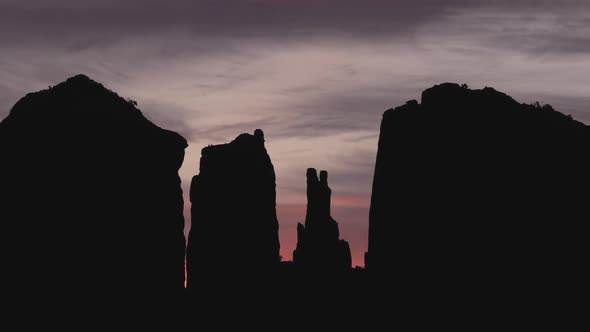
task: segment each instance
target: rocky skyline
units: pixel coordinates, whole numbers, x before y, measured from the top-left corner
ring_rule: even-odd
[[[9,116],[0,122],[0,184],[3,254],[7,283],[13,294],[97,294],[101,296],[160,296],[209,302],[211,297],[233,299],[272,290],[275,298],[278,285],[291,284],[282,300],[305,298],[329,299],[337,303],[350,292],[361,297],[396,291],[403,300],[453,292],[453,296],[494,293],[535,292],[578,286],[582,281],[587,233],[586,212],[588,182],[590,127],[548,105],[521,103],[494,88],[471,89],[465,84],[444,83],[424,90],[420,102],[413,100],[384,112],[381,122],[368,225],[369,249],[365,256],[366,268],[353,267],[349,242],[340,236],[339,224],[331,215],[332,192],[326,170],[306,169],[306,223],[297,225],[298,242],[291,261],[280,256],[279,222],[276,211],[276,175],[263,130],[240,134],[232,142],[203,147],[198,174],[192,178],[189,203],[184,202],[179,174],[188,142],[178,133],[159,127],[144,117],[135,100],[125,99],[87,76],[77,75],[51,88],[25,95],[10,111]],[[190,209],[193,222],[185,251],[183,206]]]
[[[419,97],[424,88],[448,81],[468,84],[472,88],[491,86],[525,103],[545,102],[585,123],[590,123],[590,61],[590,2],[581,0],[542,1],[408,0],[293,1],[281,0],[175,1],[173,6],[165,0],[96,1],[52,0],[0,0],[0,118],[4,118],[15,103],[27,93],[47,88],[82,72],[128,98],[137,100],[146,117],[165,128],[180,132],[189,142],[181,174],[186,203],[192,177],[196,174],[202,147],[231,141],[237,134],[263,128],[268,141],[266,148],[273,159],[277,180],[277,212],[280,223],[281,255],[289,260],[296,245],[296,226],[305,217],[306,185],[301,172],[309,167],[329,170],[332,190],[332,215],[339,223],[341,236],[350,243],[354,265],[362,265],[367,245],[367,224],[380,121],[383,111]],[[190,225],[190,211],[185,209],[187,236]]]

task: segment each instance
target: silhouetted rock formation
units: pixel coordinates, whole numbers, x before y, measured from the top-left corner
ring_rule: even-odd
[[[306,271],[324,271],[341,272],[350,270],[352,266],[350,249],[349,245],[346,241],[339,239],[339,231],[337,222],[331,216],[331,190],[328,185],[328,175],[327,171],[321,171],[319,180],[316,169],[310,168],[307,171],[307,210],[305,222],[305,226],[299,223],[297,228],[298,240],[297,246],[293,254],[293,260],[298,269]]]
[[[587,233],[588,180],[590,140],[588,127],[546,106],[520,104],[510,97],[491,88],[473,90],[454,84],[443,84],[424,91],[421,104],[412,100],[405,105],[385,112],[381,126],[370,213],[369,250],[366,256],[366,266],[371,273],[389,271],[409,280],[452,280],[456,282],[480,282],[483,278],[495,281],[487,285],[496,285],[506,280],[532,282],[561,274],[567,275],[587,258],[586,250],[581,250]]]
[[[145,118],[132,101],[128,101],[85,76],[79,75],[47,90],[29,94],[20,100],[0,124],[0,203],[3,278],[15,284],[15,291],[23,291],[25,286],[36,290],[51,290],[63,293],[95,290],[115,291],[119,290],[182,291],[184,282],[184,268],[183,201],[178,170],[182,164],[187,143],[180,135],[158,127]]]
[[[264,145],[264,134],[259,128],[253,135],[242,134],[229,144],[210,146],[203,149],[200,164],[200,174],[194,177],[191,184],[192,222],[187,251],[188,288],[199,287],[200,281],[221,276],[231,277],[233,273],[238,273],[242,276],[263,274],[278,269],[280,258],[279,254],[278,223],[276,212],[276,191],[274,167]]]

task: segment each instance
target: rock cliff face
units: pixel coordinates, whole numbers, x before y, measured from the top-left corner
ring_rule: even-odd
[[[587,256],[580,240],[588,234],[587,222],[588,182],[590,136],[587,126],[546,106],[520,104],[508,96],[493,89],[473,90],[454,84],[443,84],[424,91],[421,105],[416,100],[385,112],[381,126],[370,213],[369,250],[366,256],[368,271],[383,273],[389,271],[413,280],[444,278],[473,281],[483,277],[499,280],[524,276],[546,277],[575,269]]]
[[[315,169],[311,168],[307,170],[307,209],[305,225],[299,224],[297,228],[298,240],[297,246],[293,255],[294,264],[299,270],[335,272],[341,272],[351,270],[351,255],[349,246],[347,242],[340,239],[338,225],[336,221],[331,217],[331,190],[328,185],[328,175],[327,171],[321,171],[319,179]]]
[[[133,104],[85,76],[79,75],[47,90],[29,94],[20,100],[0,124],[0,227],[4,276],[19,289],[52,290],[64,293],[83,290],[117,290],[182,291],[184,280],[183,200],[178,171],[183,161],[186,142],[180,135],[158,127],[145,118]]]
[[[264,144],[264,133],[259,129],[252,135],[243,133],[230,143],[221,145],[209,146],[203,149],[200,164],[200,174],[194,177],[191,184],[192,222],[187,251],[188,288],[199,287],[200,281],[223,275],[227,276],[238,272],[241,276],[262,274],[277,270],[280,259],[279,253],[278,224],[276,213],[276,190],[274,169]]]

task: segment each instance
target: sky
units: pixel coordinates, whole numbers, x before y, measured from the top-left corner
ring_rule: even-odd
[[[333,195],[332,215],[339,223],[342,237],[350,242],[354,265],[362,265],[367,245],[369,204],[381,115],[388,109],[419,98],[422,90],[443,82],[467,83],[471,88],[495,87],[521,102],[549,104],[583,122],[590,123],[590,1],[584,0],[471,0],[245,0],[0,0],[0,119],[26,93],[48,88],[78,73],[85,74],[123,96],[137,101],[144,114],[159,126],[180,132],[190,143],[180,172],[186,194],[192,176],[198,173],[200,150],[207,145],[229,142],[239,134],[261,128],[265,131],[266,145],[277,174],[277,202],[282,258],[290,261],[296,241],[296,224],[305,218],[305,176],[307,167],[328,170]],[[190,227],[189,203],[185,207],[188,231]]]

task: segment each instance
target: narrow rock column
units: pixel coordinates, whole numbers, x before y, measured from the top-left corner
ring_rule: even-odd
[[[298,236],[298,243],[293,255],[294,262],[299,270],[308,271],[329,271],[333,272],[350,270],[351,266],[351,257],[349,245],[346,241],[339,239],[339,231],[337,222],[330,216],[331,202],[331,190],[328,184],[328,173],[324,170],[320,171],[320,176],[318,177],[316,169],[310,167],[307,171],[307,211],[305,221],[305,225],[299,223],[297,228]]]

